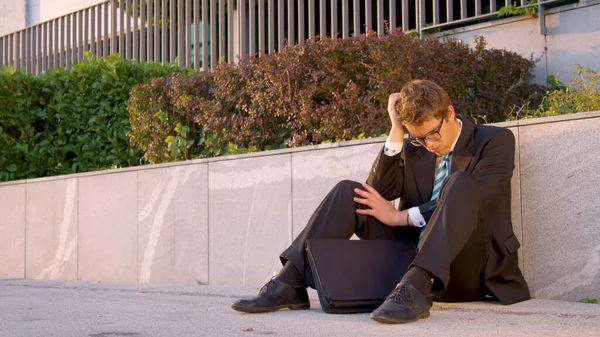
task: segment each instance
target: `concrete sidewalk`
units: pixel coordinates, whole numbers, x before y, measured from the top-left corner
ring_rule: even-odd
[[[600,304],[587,304],[546,300],[533,300],[509,306],[493,303],[465,303],[455,304],[435,303],[430,318],[414,323],[402,325],[388,325],[370,321],[368,314],[342,315],[327,315],[321,310],[315,291],[310,292],[312,310],[300,311],[282,311],[264,314],[244,314],[230,310],[230,303],[237,298],[254,295],[258,289],[247,287],[222,287],[214,286],[114,284],[62,281],[0,280],[0,336],[83,336],[98,337],[121,336],[249,336],[273,335],[278,336],[492,336],[600,336]]]

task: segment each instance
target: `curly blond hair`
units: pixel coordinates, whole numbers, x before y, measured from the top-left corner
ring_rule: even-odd
[[[440,118],[445,117],[448,113],[450,104],[450,100],[446,91],[434,82],[427,80],[413,80],[404,85],[400,93],[400,98],[396,104],[396,108],[398,112],[400,122],[411,125],[420,126],[423,122],[433,118]]]

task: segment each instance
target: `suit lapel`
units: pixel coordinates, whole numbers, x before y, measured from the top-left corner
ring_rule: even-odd
[[[417,156],[413,166],[412,164],[413,174],[417,188],[423,203],[428,202],[431,198],[434,180],[435,166],[435,162],[436,158],[435,154],[427,151],[423,146],[416,151]]]
[[[465,171],[473,158],[474,154],[473,151],[475,147],[474,144],[474,135],[475,127],[474,123],[467,118],[461,118],[462,122],[462,130],[458,140],[456,144],[452,155],[451,174],[460,171]]]

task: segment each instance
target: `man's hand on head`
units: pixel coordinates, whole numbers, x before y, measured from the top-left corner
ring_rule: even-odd
[[[389,96],[388,102],[388,106],[387,108],[391,123],[392,127],[395,127],[404,128],[402,124],[399,120],[399,116],[398,112],[396,108],[396,105],[400,98],[400,93],[394,93]]]
[[[366,206],[369,208],[363,209],[357,209],[356,212],[364,215],[373,216],[386,225],[391,226],[407,226],[407,211],[398,211],[394,206],[392,202],[385,199],[371,186],[365,183],[363,183],[364,190],[357,188],[353,191],[360,197],[354,197],[353,201]]]
[[[387,108],[391,123],[391,129],[389,139],[392,142],[402,142],[406,130],[403,124],[399,120],[399,114],[396,108],[397,103],[400,98],[400,93],[394,93],[389,96],[388,103],[388,108]]]

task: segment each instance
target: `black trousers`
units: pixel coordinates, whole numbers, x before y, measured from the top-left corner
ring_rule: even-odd
[[[484,298],[488,292],[484,286],[483,275],[490,239],[485,226],[485,220],[482,216],[482,204],[477,187],[470,174],[461,171],[450,175],[443,185],[437,200],[437,207],[427,224],[419,250],[412,264],[428,271],[434,276],[434,291],[438,300],[450,302],[459,301],[472,301]],[[307,262],[305,248],[306,240],[311,238],[328,239],[348,239],[355,233],[360,239],[383,240],[405,240],[411,242],[416,246],[420,231],[417,227],[390,227],[371,216],[357,214],[355,209],[367,207],[353,201],[355,188],[362,188],[361,183],[345,180],[338,183],[327,195],[312,215],[304,229],[286,250],[280,256],[281,262],[290,261],[305,279],[307,285],[314,288],[314,280]]]

